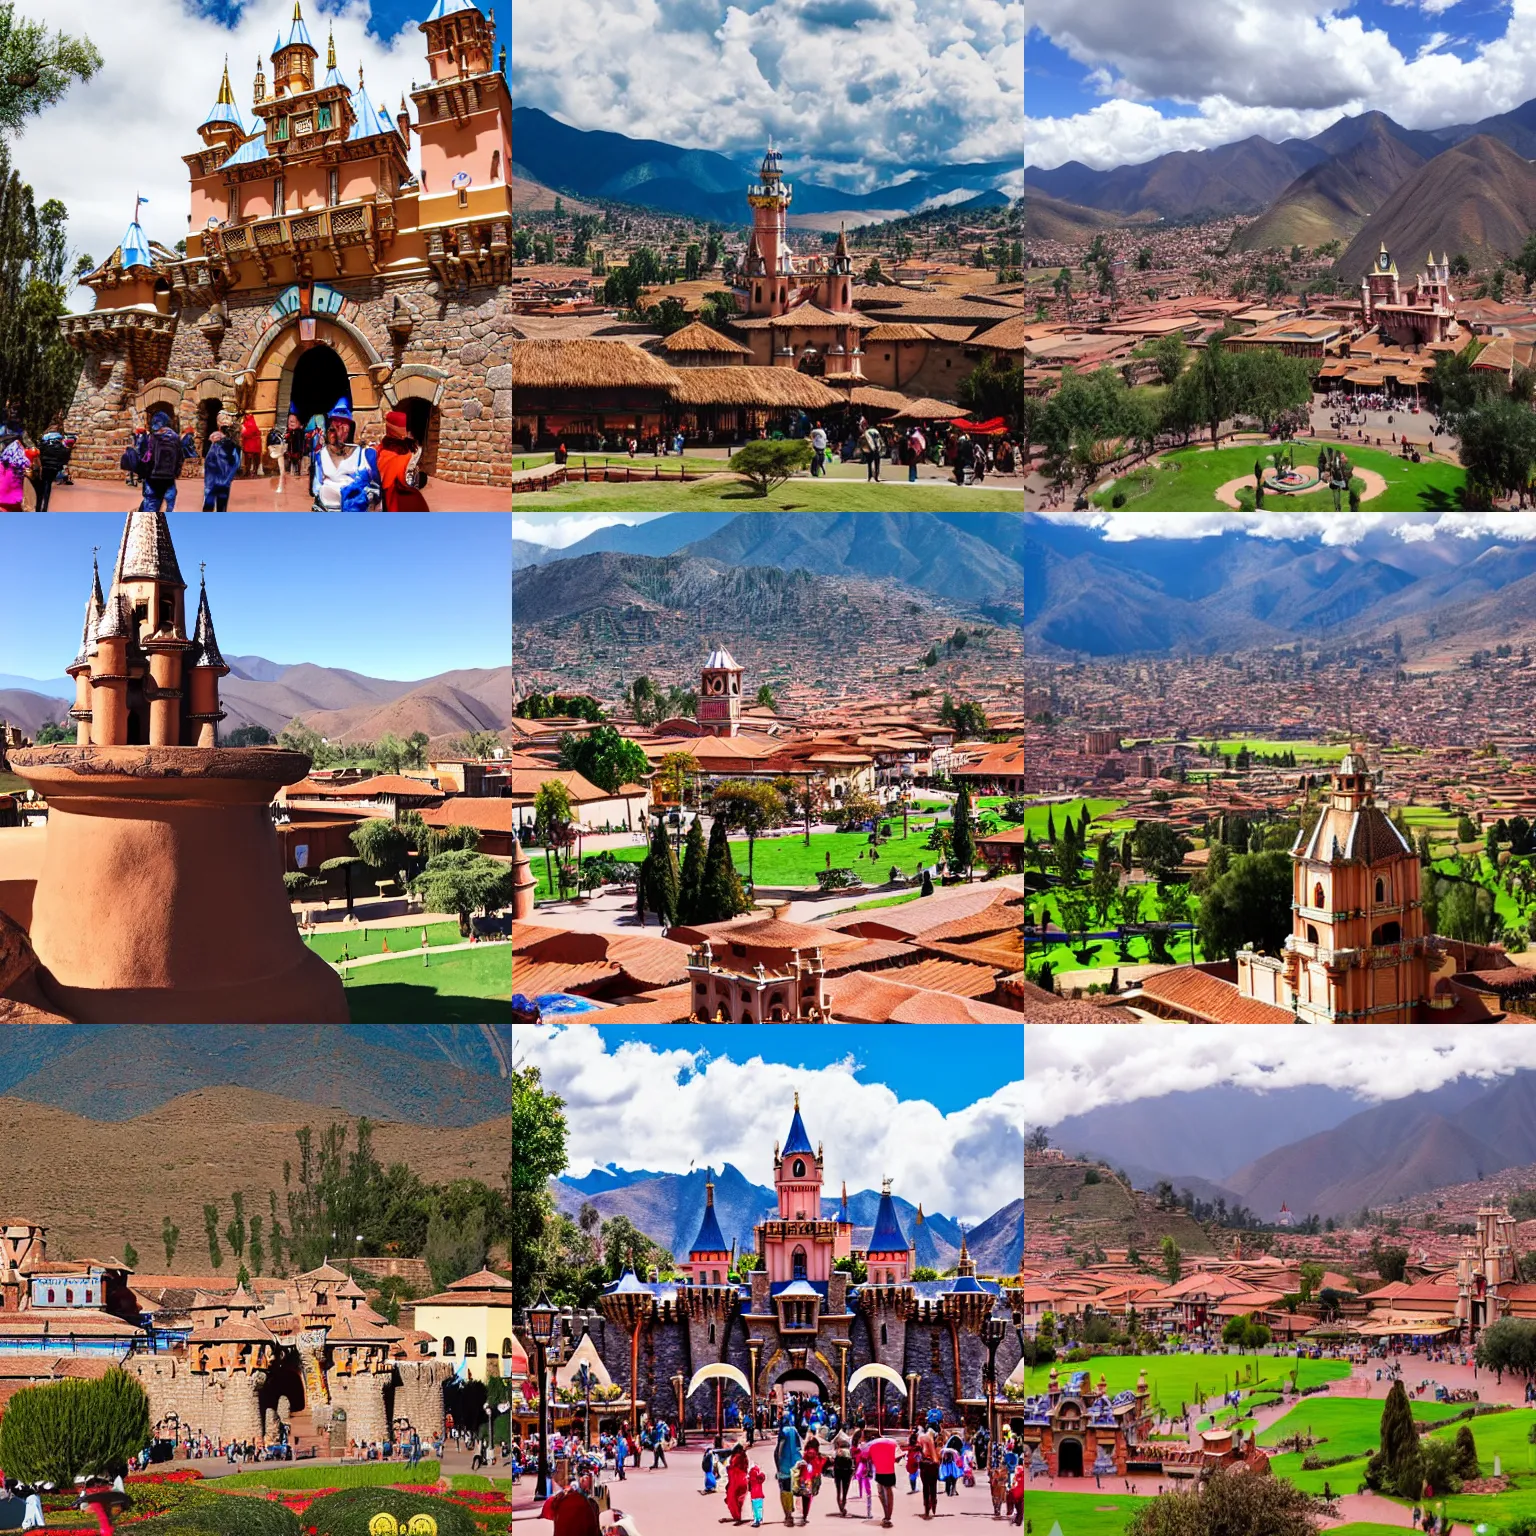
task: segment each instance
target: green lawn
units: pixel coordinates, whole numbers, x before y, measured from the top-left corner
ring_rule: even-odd
[[[268,1468],[216,1478],[209,1485],[217,1491],[253,1488],[303,1489],[381,1486],[399,1482],[430,1484],[436,1482],[442,1470],[437,1460],[423,1460],[413,1468],[402,1462],[382,1462],[343,1467],[316,1466],[308,1467],[274,1465]]]
[[[1298,761],[1310,761],[1329,762],[1341,760],[1348,750],[1347,744],[1321,744],[1312,742],[1228,739],[1216,743],[1224,752],[1234,753],[1245,745],[1251,753],[1270,755],[1293,752]]]
[[[1107,509],[1116,491],[1125,494],[1125,510],[1146,511],[1163,510],[1182,511],[1215,510],[1225,505],[1214,498],[1216,488],[1240,476],[1247,476],[1251,487],[1252,465],[1273,451],[1272,445],[1250,443],[1214,451],[1193,447],[1164,454],[1151,469],[1149,486],[1143,491],[1141,478],[1134,473],[1093,494],[1092,501]],[[1459,466],[1425,460],[1419,464],[1405,463],[1394,453],[1341,443],[1353,466],[1378,471],[1388,483],[1386,491],[1366,505],[1373,511],[1452,510],[1460,507],[1465,474]],[[1322,490],[1294,496],[1266,495],[1265,511],[1333,510],[1332,492]],[[1319,444],[1309,439],[1296,443],[1296,465],[1315,465]]]
[[[517,506],[527,511],[598,510],[672,511],[721,510],[737,512],[778,510],[877,511],[914,510],[1020,511],[1023,505],[1023,490],[960,489],[943,483],[892,480],[876,485],[860,481],[813,480],[798,477],[761,499],[743,484],[724,481],[627,485],[577,482],[517,498]]]
[[[571,452],[569,456],[569,466],[574,468],[586,463],[595,466],[601,464],[629,465],[638,473],[649,473],[653,465],[660,466],[665,474],[675,475],[680,462],[675,455],[657,458],[647,453],[632,458],[626,453]],[[688,472],[711,473],[720,471],[724,466],[724,460],[699,455],[685,454],[682,465]],[[551,452],[514,455],[512,469],[517,470],[545,465],[553,462],[555,455]]]
[[[1046,1536],[1058,1522],[1064,1536],[1119,1536],[1139,1508],[1149,1502],[1148,1498],[1108,1492],[1066,1493],[1038,1492],[1026,1487],[1026,1514],[1035,1536]]]
[[[507,1016],[505,1002],[511,995],[511,951],[507,944],[493,944],[437,956],[426,966],[419,954],[345,971],[350,1017],[356,1023],[502,1022]]]
[[[1088,809],[1090,820],[1089,842],[1093,845],[1099,832],[1119,829],[1119,824],[1112,816],[1113,812],[1120,809],[1126,802],[1120,800],[1092,798],[1057,804],[1026,807],[1023,825],[1032,831],[1037,840],[1046,837],[1048,820],[1059,829],[1063,824],[1066,816],[1070,813],[1075,823],[1080,820],[1084,807]],[[1126,830],[1131,826],[1131,821],[1123,819]]]
[[[1057,1366],[1059,1372],[1087,1370],[1096,1390],[1101,1373],[1106,1377],[1109,1395],[1135,1386],[1141,1369],[1145,1368],[1154,1403],[1171,1413],[1204,1397],[1218,1396],[1235,1385],[1250,1390],[1266,1387],[1276,1388],[1297,1369],[1301,1388],[1348,1377],[1349,1365],[1339,1360],[1297,1360],[1292,1356],[1178,1354],[1171,1355],[1094,1357],[1084,1364]],[[1041,1363],[1026,1373],[1026,1391],[1045,1392],[1051,1366]]]
[[[342,960],[344,951],[348,959],[384,952],[385,941],[395,953],[420,952],[421,926],[391,927],[369,927],[365,926],[344,932],[321,931],[306,938],[306,945],[330,964]],[[462,939],[457,921],[427,924],[428,942],[430,946],[460,943]]]

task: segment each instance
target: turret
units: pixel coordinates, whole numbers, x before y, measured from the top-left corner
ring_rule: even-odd
[[[293,16],[286,42],[280,39],[273,52],[275,92],[278,96],[303,93],[314,88],[314,74],[318,51],[312,43],[302,16],[302,0],[295,0]]]
[[[199,747],[215,747],[217,723],[225,717],[219,705],[218,679],[230,671],[219,650],[208,603],[205,577],[202,582],[190,663],[191,668],[189,721],[197,726]]]
[[[882,1194],[867,1253],[869,1280],[871,1284],[897,1284],[910,1280],[912,1250],[902,1229],[891,1193],[891,1180],[887,1178],[882,1181]]]
[[[91,658],[97,651],[96,631],[104,606],[97,561],[93,553],[93,580],[86,606],[80,647],[75,659],[65,671],[76,681],[76,699],[70,715],[77,722],[77,746],[89,746],[91,741]]]
[[[725,1284],[728,1277],[730,1254],[719,1225],[714,1206],[714,1185],[712,1179],[706,1179],[706,1206],[699,1232],[689,1252],[686,1268],[693,1284]]]
[[[256,71],[253,86],[253,106],[260,107],[266,99],[266,89],[267,85],[263,62],[258,55]]]
[[[228,62],[226,57],[220,89],[216,102],[199,128],[198,132],[207,146],[232,148],[244,139],[246,131],[235,103],[229,77]]]
[[[419,28],[426,36],[431,77],[434,82],[490,72],[493,67],[495,31],[494,10],[487,15],[474,0],[438,0]]]

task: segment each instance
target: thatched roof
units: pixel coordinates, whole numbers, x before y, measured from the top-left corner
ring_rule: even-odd
[[[677,374],[659,360],[623,342],[582,339],[526,340],[512,342],[512,375],[515,389],[590,389],[636,387],[668,390]]]
[[[791,407],[818,409],[834,407],[843,403],[843,397],[812,377],[789,368],[736,365],[682,369],[671,375],[674,395],[681,405],[738,405],[770,408]]]
[[[661,348],[668,353],[713,353],[750,355],[749,348],[696,320],[666,337],[661,343]]]
[[[1031,323],[1028,316],[1021,314],[1010,318],[972,338],[976,344],[993,350],[1024,352],[1026,345],[1026,332]]]
[[[909,398],[899,392],[867,384],[855,386],[851,391],[849,397],[852,404],[868,409],[887,411],[896,411],[905,407],[909,402]]]
[[[919,324],[899,322],[878,324],[868,332],[865,339],[872,342],[926,341],[935,339],[934,334],[924,326]]]
[[[948,421],[962,419],[968,415],[966,411],[957,405],[928,397],[922,397],[908,402],[894,419],[920,422],[931,420]]]

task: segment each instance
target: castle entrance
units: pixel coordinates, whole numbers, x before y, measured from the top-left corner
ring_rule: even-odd
[[[770,1390],[770,1399],[781,1408],[791,1397],[798,1396],[808,1401],[814,1399],[831,1402],[826,1386],[816,1374],[806,1369],[792,1369],[781,1374]]]
[[[1084,1473],[1084,1457],[1082,1441],[1074,1439],[1063,1439],[1057,1447],[1057,1465],[1056,1476],[1061,1477],[1082,1477]]]
[[[292,366],[291,384],[286,402],[279,391],[279,424],[286,426],[286,413],[289,406],[297,409],[301,423],[307,426],[313,415],[324,416],[341,398],[347,398],[356,410],[357,402],[353,400],[347,365],[339,354],[327,344],[318,343],[299,354]]]
[[[439,427],[440,410],[430,400],[413,396],[402,401],[400,407],[406,413],[410,435],[423,450],[422,459],[422,470],[429,475],[436,475],[440,434]]]

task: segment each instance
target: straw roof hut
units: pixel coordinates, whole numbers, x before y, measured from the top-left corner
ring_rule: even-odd
[[[909,397],[896,391],[869,384],[859,384],[850,391],[849,399],[851,403],[865,410],[896,412],[909,405]]]
[[[663,339],[658,350],[665,353],[672,366],[689,367],[727,365],[735,361],[750,358],[751,349],[699,321],[694,321]]]
[[[668,391],[674,371],[645,352],[621,342],[589,339],[517,340],[512,343],[512,374],[515,390],[606,390],[632,387]]]
[[[829,409],[844,403],[841,395],[810,376],[790,368],[743,366],[690,367],[673,374],[673,392],[679,404],[687,406],[744,406],[770,409],[799,408],[809,410]]]
[[[922,397],[908,402],[902,410],[897,413],[893,420],[919,422],[961,420],[968,414],[964,409],[951,403],[927,397]]]
[[[875,325],[866,335],[866,342],[932,341],[936,339],[933,332],[921,324],[898,322],[884,322]]]

